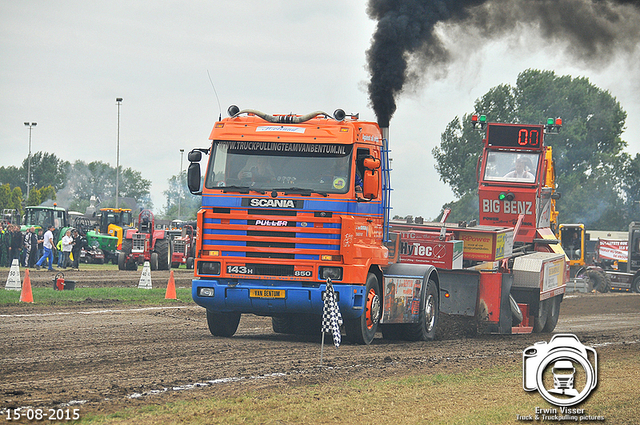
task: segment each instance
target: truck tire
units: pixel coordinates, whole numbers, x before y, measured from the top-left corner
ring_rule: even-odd
[[[545,328],[548,316],[547,303],[548,300],[542,300],[539,305],[539,310],[540,310],[539,314],[534,317],[533,333],[539,333],[543,332],[544,327]]]
[[[521,310],[516,301],[510,293],[509,295],[510,309],[512,313],[512,326],[518,326],[523,320],[524,319],[523,314]]]
[[[118,255],[118,269],[121,270],[126,270],[126,254],[123,252],[119,252]]]
[[[596,290],[602,293],[608,292],[610,287],[610,280],[607,275],[603,272],[599,270],[589,270],[585,273],[589,280],[589,287],[587,288],[589,292]]]
[[[157,252],[152,252],[150,256],[150,267],[151,271],[155,271],[158,270],[159,257]]]
[[[207,310],[207,321],[210,332],[213,336],[229,337],[233,336],[237,330],[241,316],[241,313],[215,313],[208,309]]]
[[[435,282],[430,278],[425,288],[423,288],[420,301],[419,322],[405,325],[405,335],[408,340],[419,341],[433,340],[435,339],[439,316],[439,307],[438,290]]]
[[[122,252],[124,252],[127,256],[131,254],[133,243],[132,239],[123,239],[122,244]]]
[[[548,303],[548,309],[547,313],[548,313],[546,322],[541,332],[548,333],[553,332],[556,326],[558,321],[561,302],[561,298],[557,296],[547,300],[551,302]]]
[[[169,270],[169,266],[171,258],[170,247],[169,241],[166,237],[165,239],[160,239],[156,241],[155,246],[156,252],[158,256],[158,270]]]
[[[270,319],[272,319],[272,328],[275,333],[286,334],[293,334],[291,325],[292,319],[291,315],[285,315],[283,316],[274,316]]]
[[[345,319],[344,323],[347,339],[351,342],[357,344],[369,345],[373,340],[378,327],[379,322],[382,309],[382,304],[380,289],[377,277],[373,273],[369,273],[367,277],[365,289],[365,302],[364,309],[360,317],[353,319]]]
[[[632,283],[632,288],[631,286],[632,291],[636,293],[640,293],[640,275],[635,277]]]

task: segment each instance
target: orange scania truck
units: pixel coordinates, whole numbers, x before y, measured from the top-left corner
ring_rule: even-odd
[[[388,130],[337,109],[332,116],[326,113],[270,115],[256,110],[242,110],[232,105],[228,117],[215,123],[208,147],[193,149],[189,154],[188,185],[191,192],[202,196],[202,206],[197,216],[197,243],[192,295],[195,302],[205,308],[209,330],[213,335],[231,337],[236,331],[242,314],[270,316],[274,332],[301,334],[320,333],[324,292],[330,279],[336,292],[347,339],[356,344],[370,344],[379,330],[386,339],[429,340],[437,336],[441,315],[471,318],[484,333],[515,333],[551,331],[555,326],[566,281],[565,255],[548,248],[553,242],[536,236],[519,243],[515,223],[458,224],[438,223],[398,223],[390,221],[390,180]],[[538,187],[545,177],[541,159],[535,172]],[[526,212],[518,215],[521,227],[527,231]],[[209,156],[204,173],[200,170],[203,154]],[[419,183],[415,189],[424,195],[430,189]]]

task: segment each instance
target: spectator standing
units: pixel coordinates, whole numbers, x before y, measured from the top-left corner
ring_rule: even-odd
[[[73,238],[71,235],[71,231],[69,228],[65,233],[61,240],[62,246],[62,269],[66,269],[69,264],[70,266],[70,256],[73,246]]]
[[[36,264],[36,269],[40,269],[40,268],[46,259],[48,262],[48,270],[53,272],[53,253],[55,249],[53,238],[53,230],[56,228],[52,225],[49,225],[47,232],[44,235],[43,248],[44,252],[43,255]]]
[[[5,228],[1,222],[0,225],[0,267],[7,267],[8,257],[9,253],[8,252],[8,247],[5,241],[8,236],[6,236],[8,232]]]
[[[35,263],[41,257],[37,254],[39,253],[38,244],[38,240],[37,236],[35,232],[35,228],[33,225],[30,229],[31,245],[31,250],[28,262],[28,267],[34,267]]]
[[[56,246],[57,250],[57,255],[58,253],[57,260],[57,266],[58,268],[62,268],[63,264],[62,245],[62,237],[58,242]]]
[[[30,258],[32,249],[31,239],[33,228],[28,228],[23,238],[23,250],[21,258],[21,262],[23,267],[29,267]]]
[[[37,240],[38,252],[37,259],[41,258],[44,252],[43,244],[44,240],[44,232],[42,228],[39,228],[36,236]]]
[[[18,259],[20,262],[20,256],[22,251],[23,245],[23,236],[20,230],[20,227],[16,225],[13,225],[12,230],[12,240],[11,244],[12,248],[12,254],[11,262],[14,259]]]
[[[82,245],[82,237],[79,233],[77,229],[74,229],[72,233],[73,241],[73,246],[72,250],[73,260],[72,268],[79,269],[79,261],[81,253]]]

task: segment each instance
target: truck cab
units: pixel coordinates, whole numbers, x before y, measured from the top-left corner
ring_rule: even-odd
[[[555,239],[557,228],[557,214],[554,201],[561,196],[555,191],[555,179],[551,154],[551,147],[544,144],[545,132],[558,132],[562,120],[552,120],[546,125],[533,125],[494,123],[486,123],[481,127],[486,129],[483,154],[479,164],[479,224],[492,225],[515,226],[520,215],[524,217],[515,238],[515,243],[530,244],[539,239]]]

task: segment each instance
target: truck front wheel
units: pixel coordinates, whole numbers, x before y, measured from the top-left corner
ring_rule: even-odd
[[[382,303],[378,280],[374,274],[369,273],[367,277],[365,292],[365,301],[364,310],[359,318],[353,319],[345,319],[344,323],[347,339],[353,343],[367,345],[371,344],[373,340],[378,327],[382,309]]]
[[[436,333],[439,315],[439,304],[437,287],[435,281],[429,279],[427,286],[423,289],[420,301],[419,322],[406,325],[405,333],[408,339],[415,341],[434,340]]]
[[[207,321],[209,329],[213,336],[230,337],[234,335],[237,330],[241,316],[241,313],[215,313],[208,309],[207,310]]]

